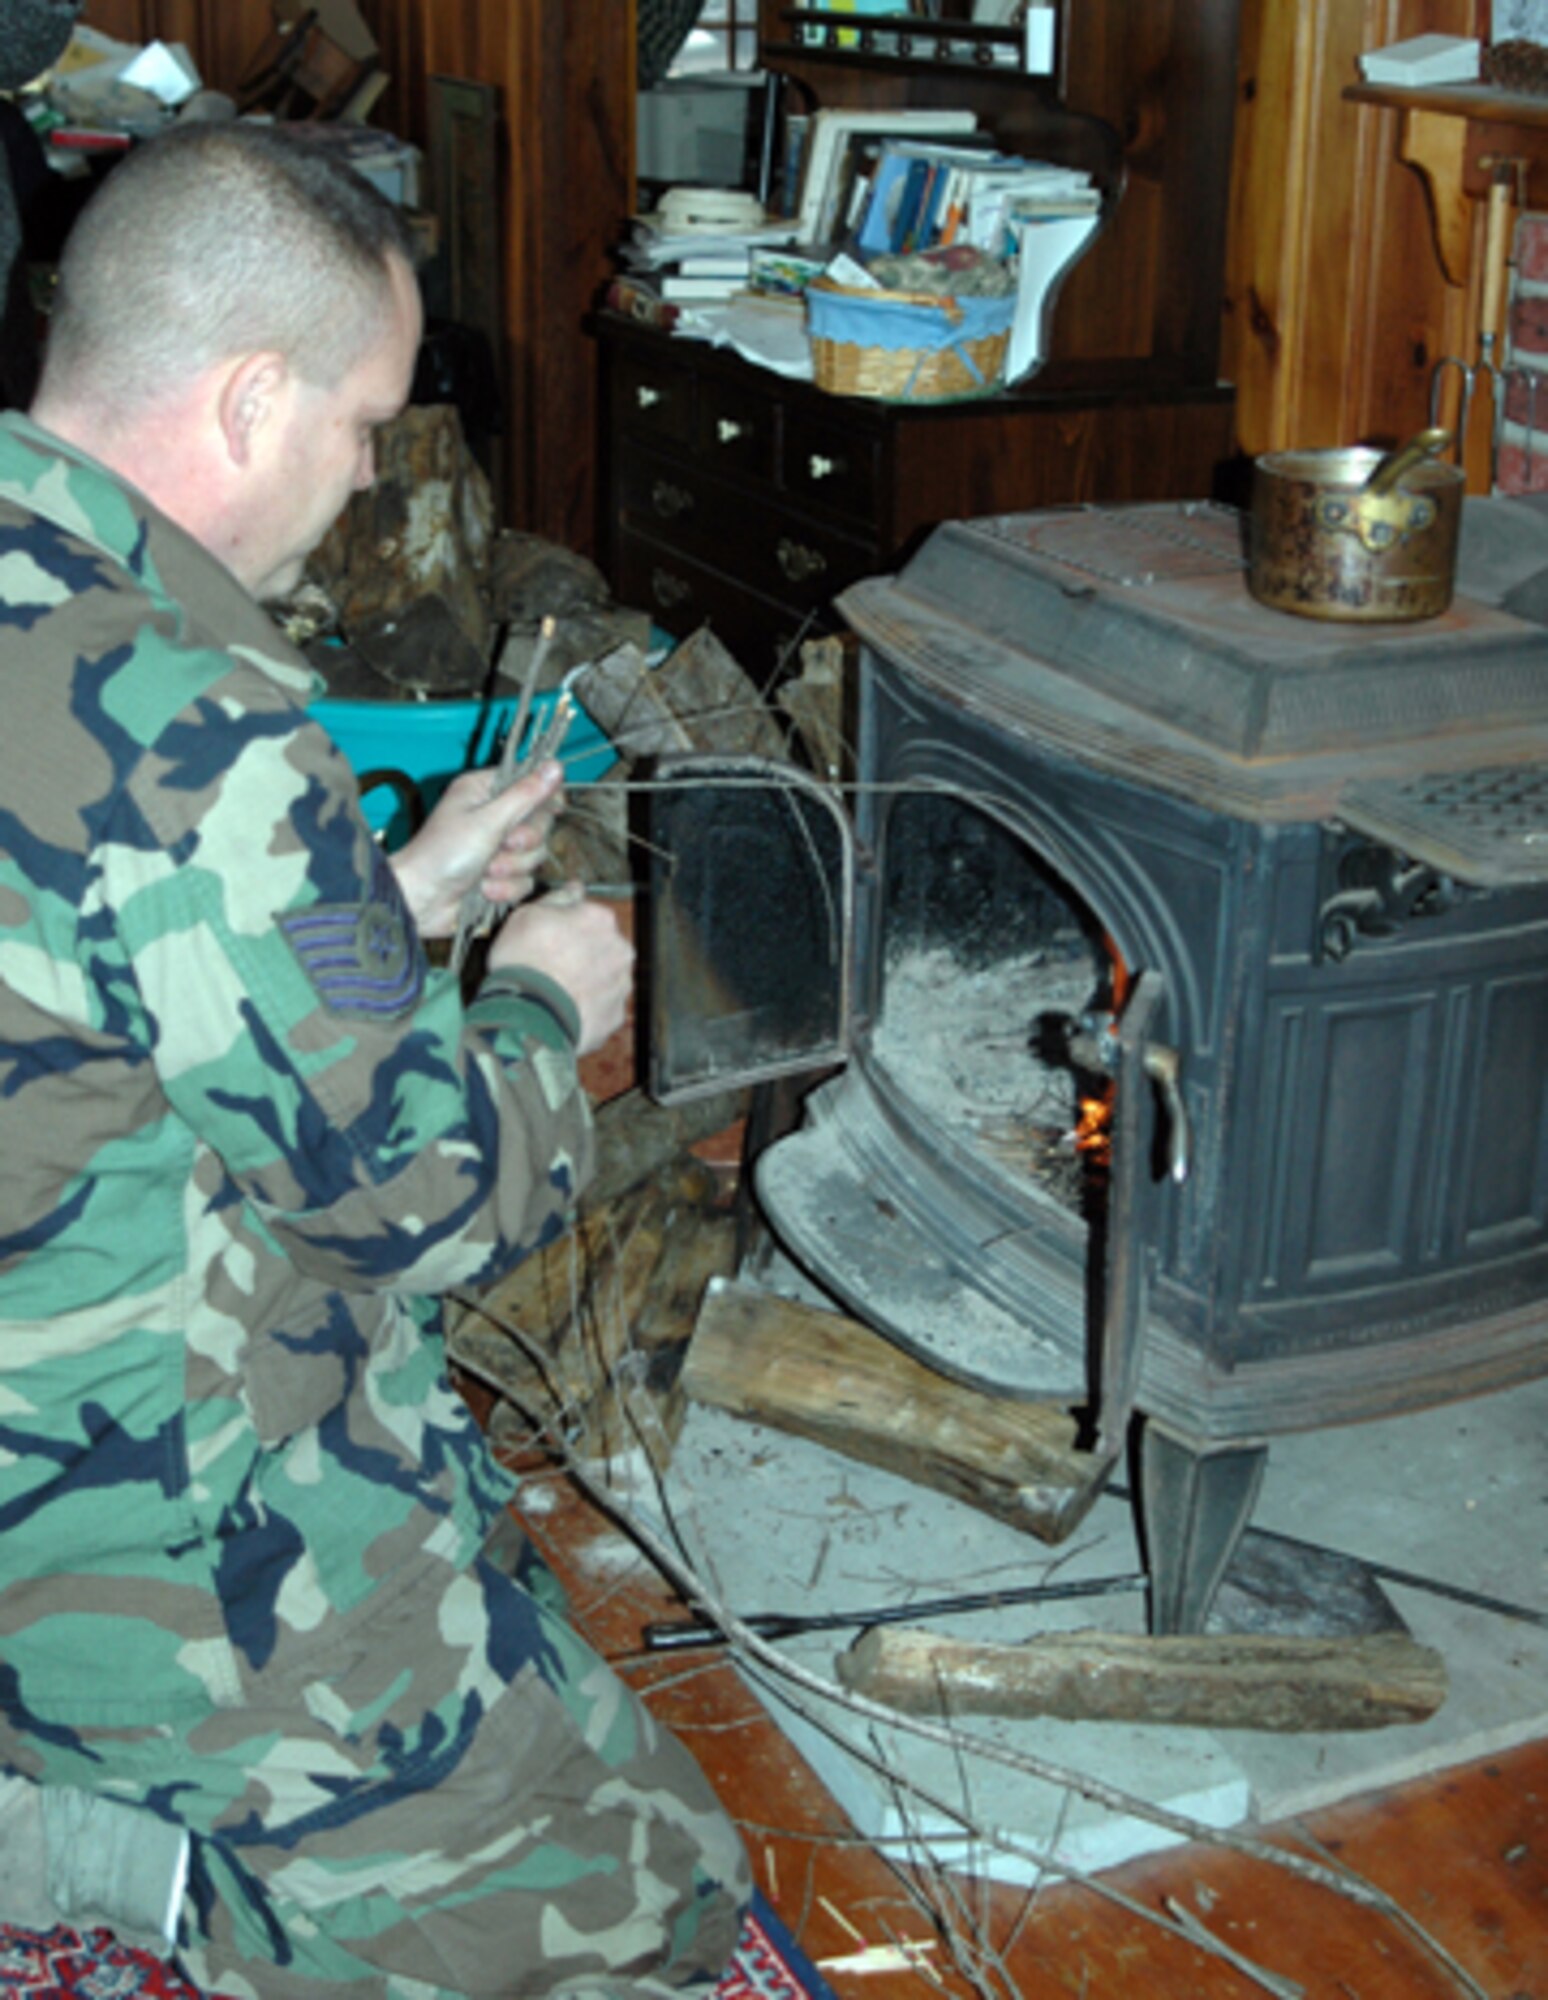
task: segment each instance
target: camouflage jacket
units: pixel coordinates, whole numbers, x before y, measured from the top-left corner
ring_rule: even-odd
[[[0,1715],[34,1734],[55,1722],[185,1720],[254,1697],[291,1642],[361,1604],[385,1580],[471,1558],[511,1491],[446,1377],[434,1297],[452,1285],[485,1282],[558,1231],[590,1159],[590,1118],[574,1067],[576,1023],[568,997],[536,975],[494,975],[466,1011],[451,975],[430,968],[393,876],[365,828],[348,765],[303,708],[312,677],[268,617],[214,559],[102,468],[15,416],[0,418],[0,1442]]]

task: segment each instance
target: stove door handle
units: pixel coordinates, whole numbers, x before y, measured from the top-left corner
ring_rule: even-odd
[[[1141,1059],[1145,1073],[1157,1087],[1162,1097],[1167,1121],[1166,1159],[1168,1177],[1177,1185],[1186,1180],[1191,1167],[1192,1135],[1180,1085],[1180,1057],[1175,1049],[1159,1043],[1146,1043]]]

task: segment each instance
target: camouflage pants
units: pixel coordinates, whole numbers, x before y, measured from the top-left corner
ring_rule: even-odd
[[[32,1775],[140,1800],[193,1833],[179,1965],[196,1984],[244,2000],[300,2000],[341,1992],[390,2000],[454,2000],[454,1996],[594,1996],[594,2000],[637,2000],[712,1988],[734,1947],[750,1882],[740,1841],[695,1763],[563,1619],[486,1557],[470,1572],[419,1575],[334,1624],[302,1673],[188,1728],[74,1729],[24,1757]]]

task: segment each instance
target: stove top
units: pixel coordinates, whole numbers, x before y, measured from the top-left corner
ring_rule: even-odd
[[[1342,819],[1464,879],[1492,882],[1548,879],[1548,795],[1535,767],[1548,770],[1548,628],[1462,595],[1435,619],[1377,626],[1300,618],[1259,605],[1246,588],[1245,517],[1208,502],[1052,510],[943,525],[895,578],[876,578],[850,588],[839,604],[861,637],[962,707],[1056,752],[1246,818]]]

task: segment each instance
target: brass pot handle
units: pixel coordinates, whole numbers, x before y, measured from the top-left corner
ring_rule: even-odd
[[[1353,534],[1371,554],[1378,554],[1430,526],[1436,518],[1436,504],[1431,496],[1398,491],[1374,496],[1367,488],[1351,496],[1329,495],[1321,497],[1316,504],[1316,525],[1331,532]]]

